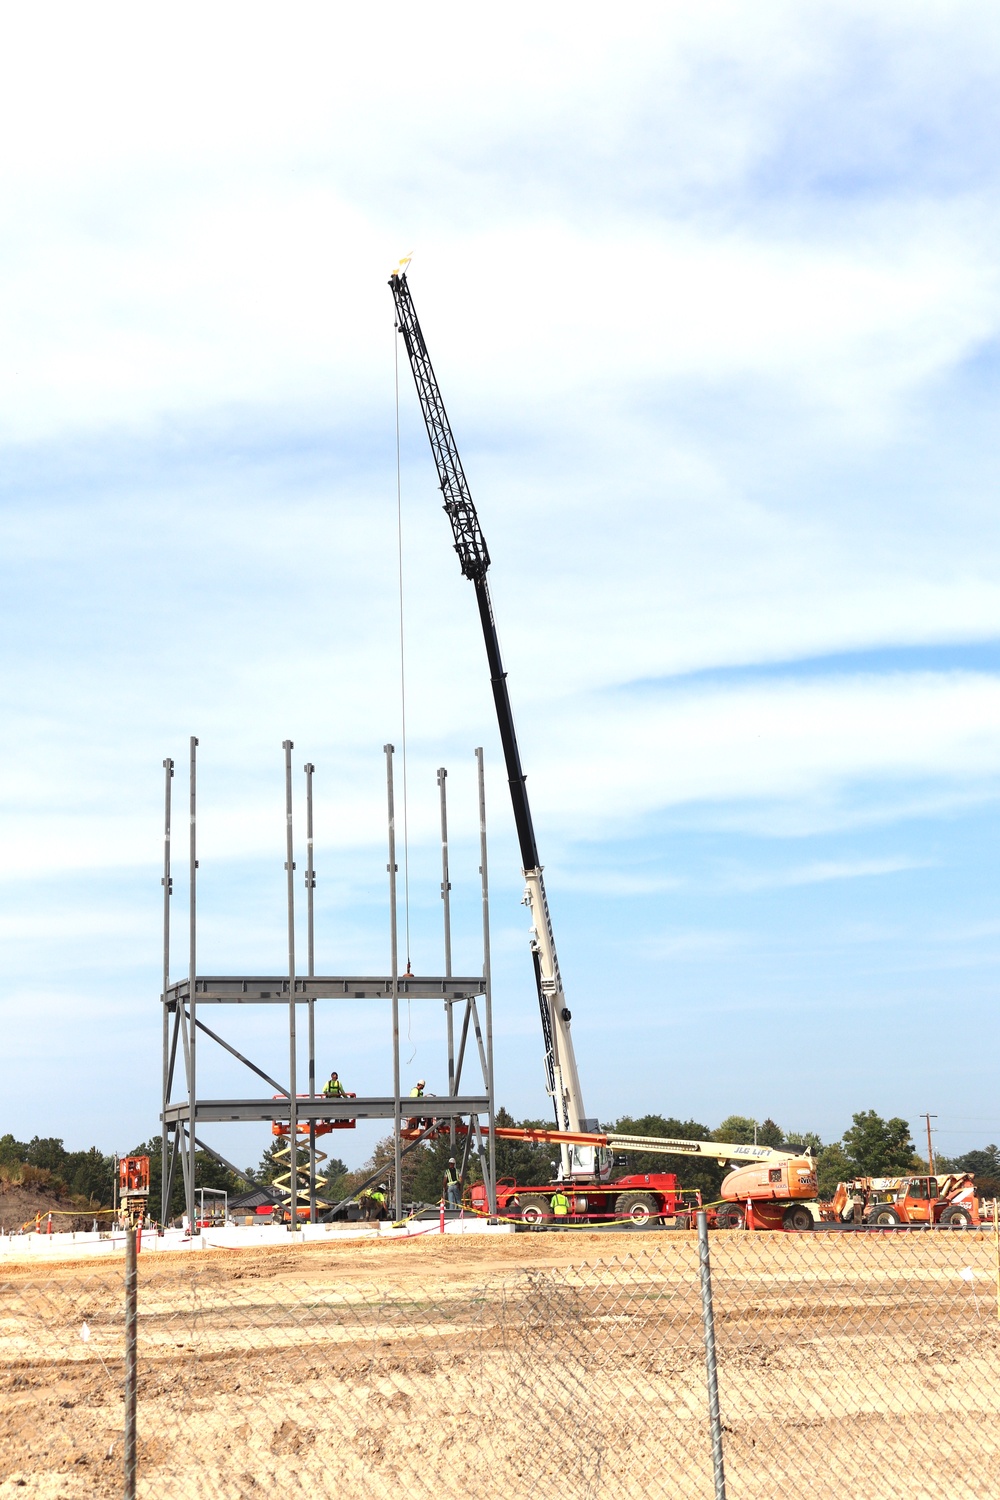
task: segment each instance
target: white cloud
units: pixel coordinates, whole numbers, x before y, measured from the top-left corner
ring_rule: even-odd
[[[557,722],[535,775],[547,819],[591,831],[688,803],[749,801],[803,803],[860,782],[876,800],[882,783],[995,783],[1000,770],[1000,681],[985,674],[917,672],[892,676],[863,675],[762,682],[737,686],[693,687],[578,701]]]
[[[834,881],[864,879],[928,868],[932,866],[931,860],[901,856],[895,857],[818,861],[791,868],[732,874],[727,880],[735,889],[748,891],[818,884]]]
[[[177,755],[180,827],[186,734],[200,734],[206,944],[247,959],[279,948],[282,853],[281,739],[317,764],[318,832],[340,885],[327,910],[334,938],[378,964],[372,892],[385,877],[383,741],[398,738],[390,264],[413,246],[415,293],[496,564],[492,578],[538,825],[557,849],[593,841],[593,869],[566,872],[570,932],[588,891],[617,891],[613,934],[579,921],[574,940],[591,956],[643,952],[639,895],[687,904],[662,955],[711,990],[770,942],[744,921],[748,880],[800,885],[803,906],[836,880],[845,909],[859,880],[872,925],[844,929],[843,949],[896,942],[883,874],[925,868],[936,906],[979,928],[985,883],[954,893],[963,858],[926,842],[920,818],[965,831],[996,795],[1000,692],[988,672],[822,672],[806,658],[902,644],[960,644],[1000,636],[1000,554],[990,448],[998,293],[995,88],[1000,21],[941,5],[746,6],[716,1],[691,9],[640,4],[614,16],[565,4],[493,14],[444,2],[415,25],[406,8],[175,6],[169,20],[133,7],[23,9],[5,24],[6,79],[0,102],[0,426],[6,486],[0,516],[5,638],[0,769],[6,890],[70,873],[86,916],[7,913],[2,986],[11,1009],[25,936],[62,972],[86,950],[87,984],[35,987],[61,1025],[73,1059],[72,1017],[133,1014],[138,956],[158,902],[162,755]],[[456,570],[406,369],[402,371],[413,845],[434,851],[434,768],[451,763],[455,840],[474,846],[470,748],[488,746],[492,828],[517,886],[472,594]],[[93,1050],[94,1097],[114,1097],[120,1133],[149,1134],[147,1084],[126,1084],[104,1042]],[[663,869],[663,824],[718,836],[725,855]],[[791,949],[782,1006],[820,1013],[810,964],[820,936]],[[784,872],[729,842],[761,831],[815,838]],[[795,677],[666,682],[708,668],[800,661]],[[498,911],[497,964],[522,975],[525,935]],[[663,1060],[650,1055],[648,1080],[610,1050],[600,1069],[659,1091]],[[20,1119],[54,1098],[15,1077]],[[698,1015],[697,995],[673,990],[666,1015]],[[622,867],[621,834],[639,842],[638,874]],[[879,846],[878,821],[910,824]],[[156,990],[155,936],[144,981]]]

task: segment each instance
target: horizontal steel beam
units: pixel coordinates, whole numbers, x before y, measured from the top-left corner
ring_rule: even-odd
[[[396,1107],[394,1097],[370,1097],[342,1100],[299,1096],[295,1102],[299,1123],[356,1119],[393,1119]],[[287,1096],[282,1098],[223,1100],[198,1099],[195,1112],[196,1122],[263,1121],[287,1121],[289,1112]],[[474,1114],[483,1115],[489,1112],[486,1096],[440,1097],[425,1096],[421,1099],[402,1098],[403,1119],[419,1114],[423,1118],[457,1118]],[[162,1117],[167,1124],[188,1123],[189,1105],[186,1099],[169,1104]]]
[[[292,984],[287,976],[198,976],[195,981],[196,1003],[267,1004],[305,1003],[322,999],[390,999],[394,988],[391,976],[339,976],[297,977]],[[397,979],[398,995],[403,998],[457,1001],[486,993],[482,976],[461,977],[416,977],[408,974]],[[168,1009],[175,1010],[178,1003],[188,1004],[191,983],[185,978],[169,987],[162,998]]]

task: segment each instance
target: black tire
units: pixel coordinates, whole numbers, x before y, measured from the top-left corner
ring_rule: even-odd
[[[782,1225],[785,1230],[796,1232],[803,1232],[812,1230],[814,1226],[813,1216],[807,1207],[801,1204],[794,1204],[785,1209],[782,1218]]]
[[[546,1221],[549,1216],[549,1206],[546,1200],[532,1198],[530,1202],[524,1205],[521,1214],[521,1221],[528,1224],[538,1224]]]
[[[884,1227],[902,1224],[901,1214],[891,1204],[880,1204],[871,1209],[867,1215],[864,1222],[870,1225]]]
[[[956,1229],[972,1226],[972,1215],[968,1208],[960,1204],[951,1204],[943,1210],[940,1220],[940,1226]]]
[[[719,1229],[743,1229],[745,1221],[745,1211],[743,1205],[736,1203],[725,1203],[718,1208],[716,1216],[716,1224]]]
[[[620,1220],[628,1218],[637,1227],[643,1228],[658,1218],[658,1202],[652,1195],[638,1192],[626,1192],[618,1195],[615,1205],[615,1217]]]

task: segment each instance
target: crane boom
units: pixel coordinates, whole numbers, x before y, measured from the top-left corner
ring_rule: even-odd
[[[474,584],[489,667],[492,688],[526,887],[525,901],[532,913],[531,948],[544,1043],[547,1090],[553,1100],[557,1127],[575,1133],[597,1124],[585,1116],[570,1029],[570,1013],[565,1001],[546,894],[496,625],[487,580],[491,560],[404,272],[396,270],[389,279],[397,313],[397,327],[404,340],[439,479],[439,483],[463,574]]]

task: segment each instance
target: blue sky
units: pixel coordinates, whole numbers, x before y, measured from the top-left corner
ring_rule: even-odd
[[[200,736],[204,968],[279,972],[284,962],[282,750],[316,764],[320,968],[386,970],[383,742],[400,739],[391,266],[413,249],[410,279],[494,560],[492,580],[589,1111],[604,1117],[655,1110],[715,1123],[734,1111],[837,1138],[855,1110],[938,1115],[938,1149],[952,1154],[1000,1136],[993,1081],[1000,930],[994,892],[1000,782],[1000,576],[995,445],[1000,376],[997,155],[1000,19],[981,7],[710,3],[697,7],[510,6],[496,16],[445,3],[419,19],[410,8],[175,6],[169,28],[127,6],[6,18],[0,117],[0,603],[7,646],[0,678],[0,1128],[122,1150],[157,1129],[162,761]],[[478,913],[473,747],[487,748],[500,1096],[518,1115],[546,1113],[516,853],[472,592],[458,573],[405,361],[400,372],[413,967],[440,966],[435,768],[451,771],[457,961],[475,967]],[[343,1006],[322,1018],[320,1063],[369,1093],[388,1082],[387,1016]],[[410,1015],[404,1066],[441,1087],[437,1010]],[[234,1019],[229,1034],[278,1066],[284,1040],[265,1016]],[[265,1139],[249,1131],[218,1139],[241,1162],[255,1159]],[[372,1137],[359,1130],[342,1154],[363,1157]],[[221,1066],[212,1086],[244,1086]]]

